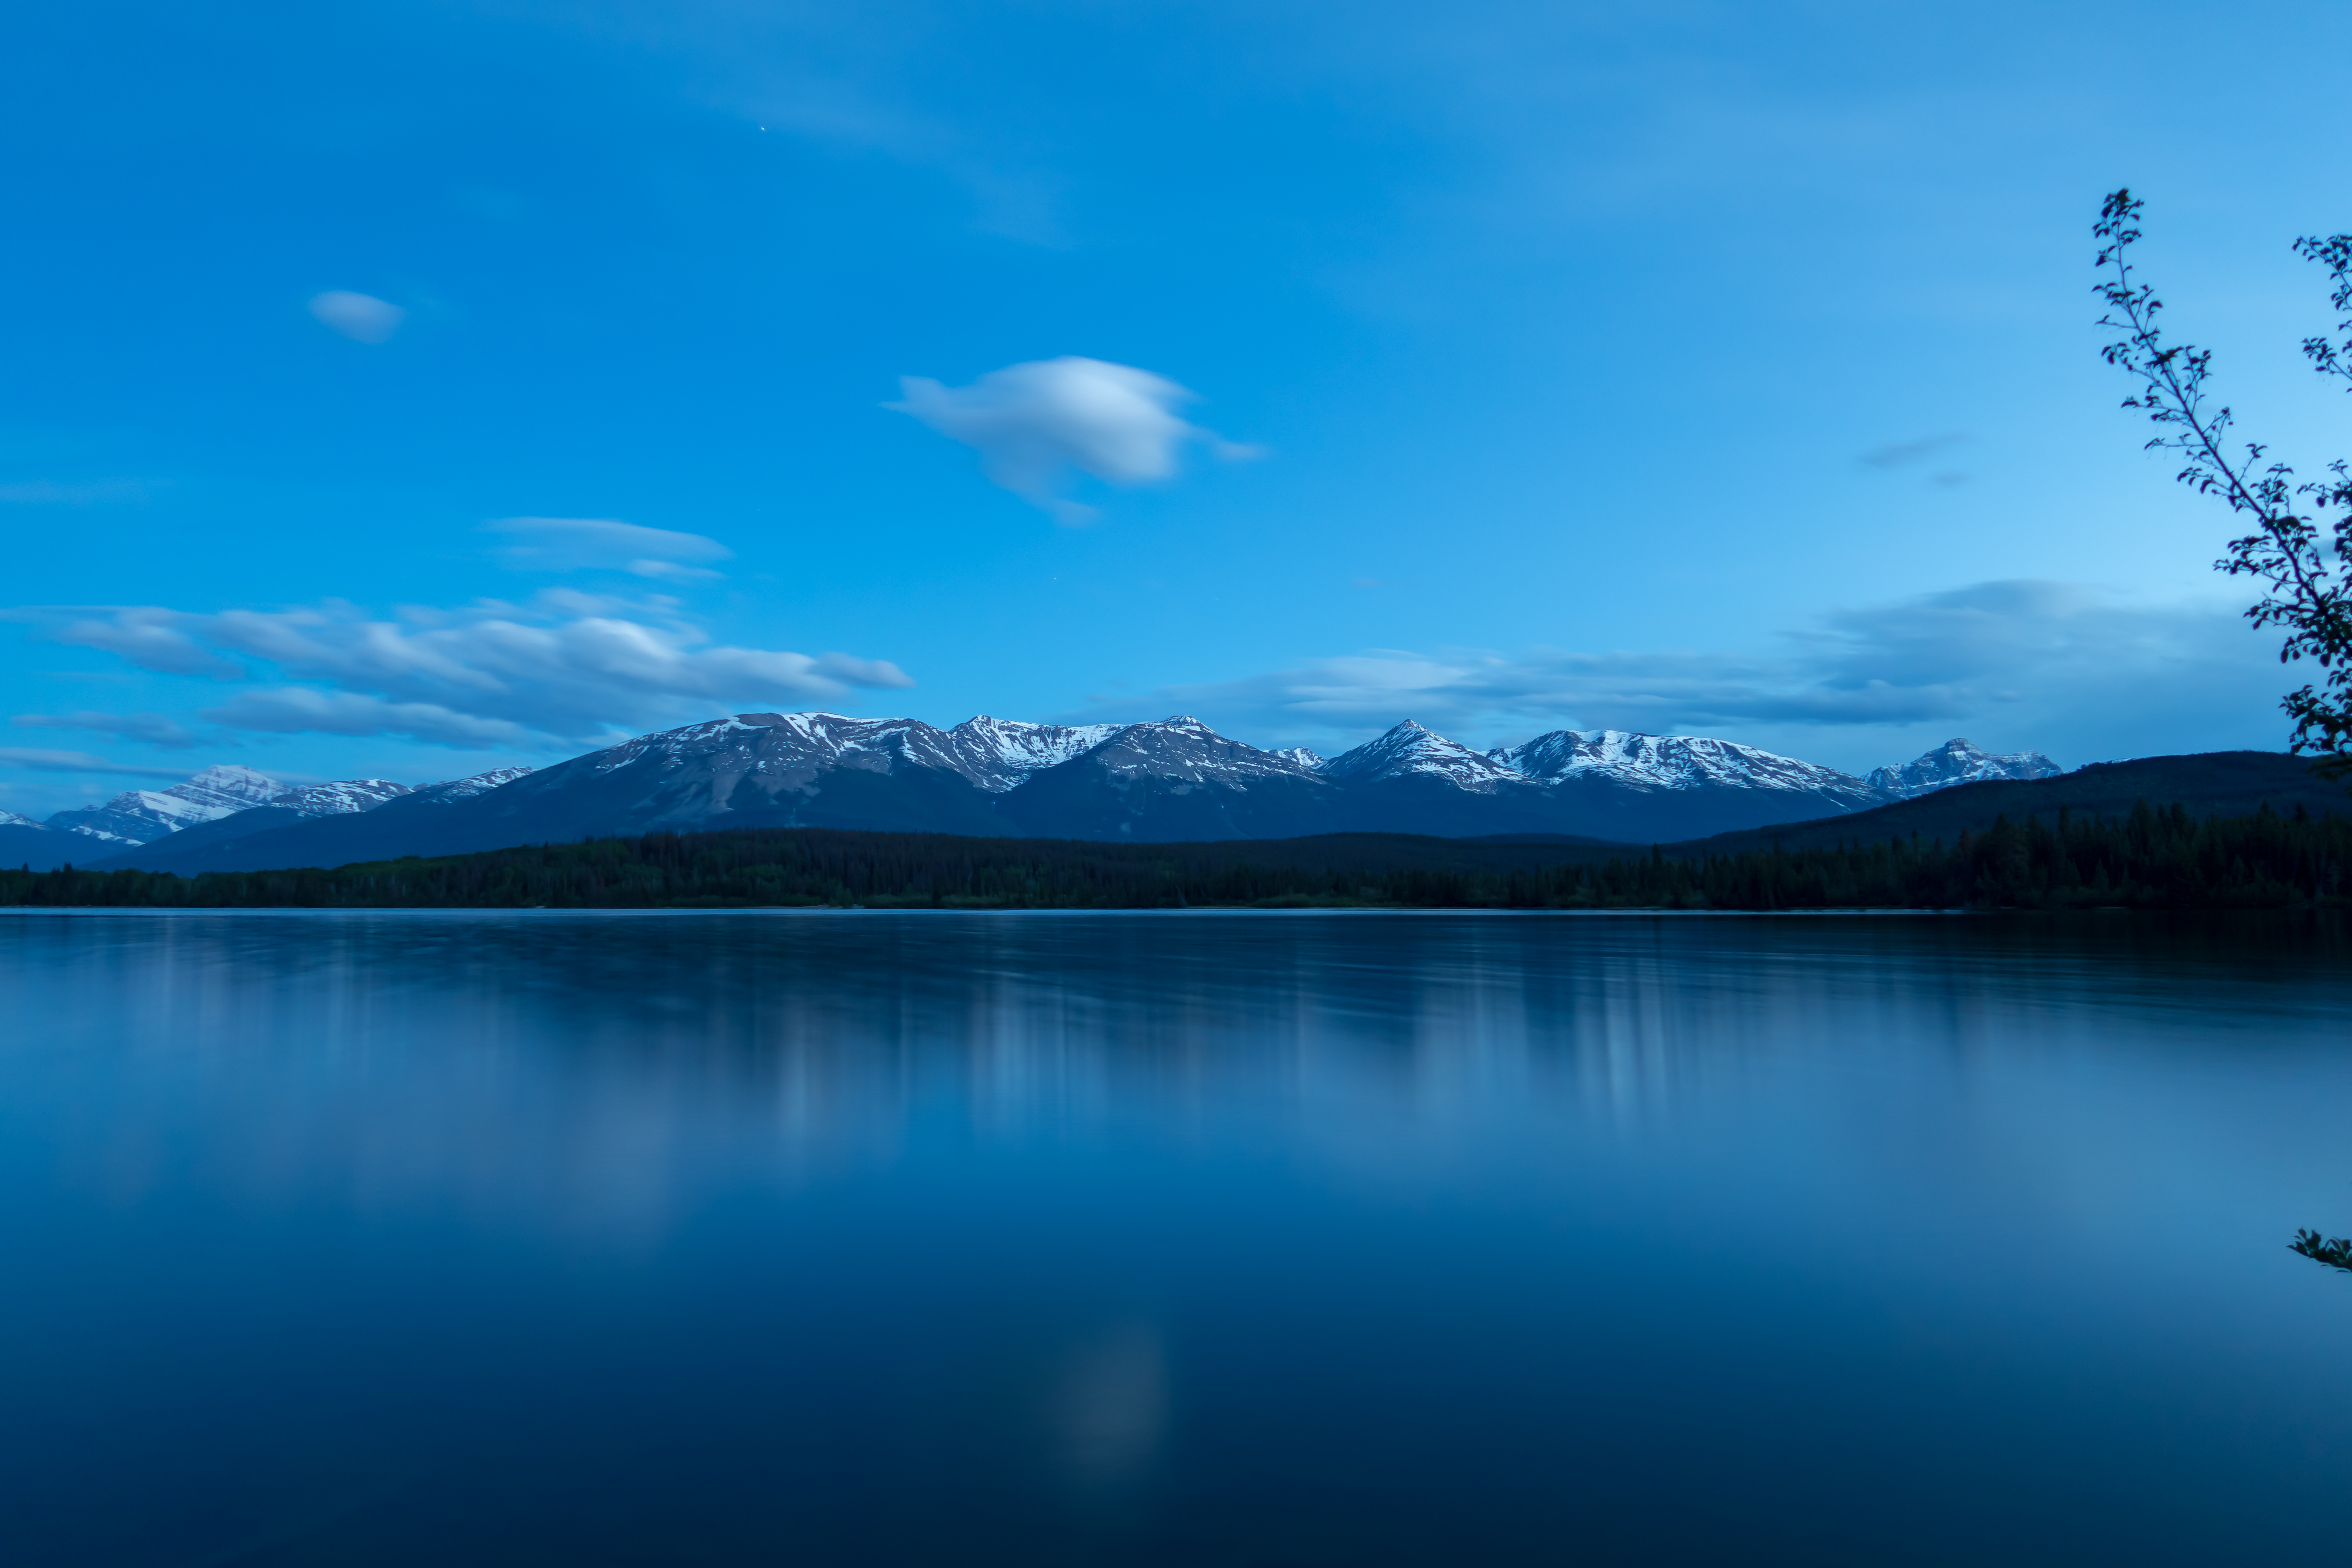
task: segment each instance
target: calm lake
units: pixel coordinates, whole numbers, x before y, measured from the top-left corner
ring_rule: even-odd
[[[2342,925],[2281,920],[890,914],[0,915],[0,1559],[16,1568],[348,1564],[1281,1564],[2220,1563],[2335,1560],[2352,1471],[2352,1280],[2285,1250],[2298,1225],[2352,1233],[2352,942]]]

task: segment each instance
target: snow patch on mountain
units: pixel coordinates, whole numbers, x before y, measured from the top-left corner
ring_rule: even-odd
[[[444,804],[473,797],[533,773],[533,768],[522,765],[513,765],[492,770],[465,778],[424,785],[410,793]]]
[[[997,719],[980,714],[944,732],[944,742],[963,763],[958,770],[987,791],[1001,794],[1013,788],[1038,771],[1073,760],[1108,741],[1124,727],[1108,723],[1072,726]]]
[[[9,811],[0,810],[0,826],[19,826],[41,830],[42,825],[33,819]]]
[[[1907,763],[1874,769],[1867,780],[1871,787],[1888,800],[1911,799],[1960,784],[1994,780],[2034,779],[2059,775],[2064,771],[2047,756],[2036,751],[1998,754],[1987,752],[1963,738],[1955,738]]]
[[[592,773],[602,774],[650,759],[673,768],[686,758],[758,743],[772,730],[784,730],[804,734],[810,730],[809,721],[831,718],[826,715],[748,714],[637,736],[593,754]]]
[[[411,793],[408,786],[380,779],[357,779],[299,786],[268,802],[269,805],[295,810],[306,818],[355,814],[371,809],[398,796]]]

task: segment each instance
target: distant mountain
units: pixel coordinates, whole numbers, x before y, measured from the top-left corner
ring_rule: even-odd
[[[189,876],[205,870],[247,868],[257,852],[268,866],[312,863],[275,859],[269,847],[289,832],[317,829],[308,841],[330,854],[340,843],[361,846],[358,853],[346,855],[343,861],[367,858],[374,826],[361,826],[354,819],[394,805],[425,814],[407,822],[430,822],[433,809],[471,799],[531,772],[528,768],[509,767],[464,779],[411,788],[384,780],[353,780],[289,788],[266,804],[173,834],[170,837],[87,861],[89,868],[167,870]],[[402,840],[401,818],[396,815],[384,841]],[[5,848],[0,846],[0,863],[5,863]]]
[[[289,787],[254,770],[235,764],[208,767],[182,784],[159,791],[134,790],[118,795],[100,806],[59,812],[43,825],[48,829],[115,845],[147,844],[199,823],[213,821],[268,802],[288,793]]]
[[[1877,800],[1866,783],[1847,773],[1727,741],[1697,737],[1670,737],[1605,730],[1587,732],[1558,731],[1518,746],[1487,754],[1526,776],[1554,782],[1589,776],[1662,790],[1730,787],[1813,795],[1848,804]]]
[[[1954,739],[1906,764],[1875,769],[1868,775],[1867,785],[1885,800],[1907,800],[1961,784],[2004,780],[2021,780],[2058,776],[2064,771],[2040,752],[1990,754],[1963,739]]]
[[[100,806],[58,812],[43,824],[13,813],[0,812],[0,864],[49,869],[63,864],[118,867],[142,863],[144,856],[192,855],[205,846],[241,838],[276,827],[331,816],[357,814],[410,792],[406,785],[376,778],[290,786],[247,767],[229,765],[208,768],[163,791],[126,791]]]
[[[192,826],[127,850],[102,850],[87,863],[96,868],[164,868],[165,865],[202,864],[210,847],[309,821],[370,811],[396,797],[412,793],[407,786],[382,779],[362,779],[283,788],[265,803]]]
[[[1407,720],[1374,740],[1323,763],[1320,776],[1344,786],[1339,811],[1323,823],[1296,827],[1298,834],[1335,831],[1411,833],[1455,837],[1563,831],[1614,837],[1581,820],[1566,821],[1562,812],[1575,814],[1575,804],[1560,800],[1542,782],[1519,773],[1490,753],[1481,753]]]
[[[1863,778],[1727,741],[1613,731],[1556,731],[1513,747],[1479,752],[1410,721],[1328,761],[1304,748],[1267,752],[1225,737],[1189,715],[1140,724],[1065,726],[979,717],[945,730],[908,719],[862,720],[824,713],[751,713],[635,738],[537,772],[517,769],[406,791],[379,780],[275,792],[252,805],[89,860],[93,866],[192,872],[334,864],[657,831],[741,826],[836,827],[1145,842],[1286,838],[1338,832],[1410,833],[1464,838],[1523,837],[1649,843],[1867,810],[1892,797]],[[1881,771],[1913,794],[1966,776],[2052,766],[2036,753],[1995,758],[1957,741],[1901,769]]]
[[[1490,759],[1542,785],[1570,823],[1550,829],[1633,842],[1652,842],[1870,808],[1884,802],[1866,782],[1845,773],[1727,741],[1697,737],[1667,737],[1604,730],[1553,731],[1520,745],[1486,753]]]
[[[1038,772],[1007,793],[998,807],[999,831],[1028,836],[1157,842],[1289,837],[1343,826],[1347,792],[1343,784],[1294,755],[1262,751],[1220,735],[1195,718],[1179,715],[1167,721],[1127,726],[1069,761]]]
[[[1409,720],[1373,740],[1320,765],[1325,776],[1353,783],[1381,783],[1423,779],[1486,795],[1531,782],[1528,775],[1508,763],[1504,753],[1482,753],[1437,734]]]

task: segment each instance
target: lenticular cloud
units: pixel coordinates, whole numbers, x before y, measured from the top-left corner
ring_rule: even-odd
[[[562,572],[603,569],[625,571],[638,576],[680,582],[718,577],[719,574],[702,563],[730,559],[733,552],[719,542],[702,535],[649,528],[608,519],[518,517],[494,521],[483,525],[485,531],[508,536],[515,542],[499,550],[500,560],[518,570]]]
[[[1204,441],[1225,458],[1255,456],[1255,449],[1227,444],[1174,412],[1195,395],[1175,382],[1141,369],[1079,356],[1019,363],[984,374],[970,386],[950,387],[929,378],[903,377],[901,401],[886,405],[980,452],[989,479],[1071,523],[1086,521],[1094,511],[1060,493],[1073,469],[1119,486],[1163,481],[1178,472],[1180,450],[1188,441]]]

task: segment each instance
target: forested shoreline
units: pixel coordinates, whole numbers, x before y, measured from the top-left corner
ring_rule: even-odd
[[[845,906],[974,909],[1094,909],[1339,907],[1735,910],[1880,909],[2263,909],[2352,906],[2352,816],[2305,812],[2204,817],[2141,804],[2124,818],[2007,821],[1953,841],[1908,839],[1738,853],[1471,842],[1366,834],[1293,840],[1140,845],[789,829],[662,834],[316,869],[176,875],[137,871],[0,871],[0,905],[51,907],[180,908],[688,908]]]

